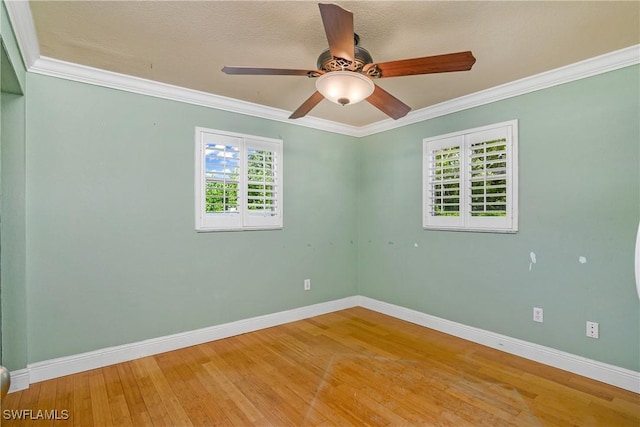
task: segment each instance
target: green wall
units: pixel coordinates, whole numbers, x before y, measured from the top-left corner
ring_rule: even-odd
[[[28,335],[30,363],[194,329],[345,297],[357,294],[357,199],[357,177],[358,141],[353,138],[276,122],[28,73],[27,109],[28,133],[27,156],[28,172],[27,183]],[[196,126],[284,139],[284,230],[200,233],[194,232],[194,142]],[[312,292],[303,291],[303,279],[312,279]]]
[[[179,332],[357,294],[361,294],[444,318],[638,371],[639,309],[633,281],[633,244],[640,210],[638,96],[638,70],[635,66],[359,139],[37,75],[28,74],[27,227],[29,363]],[[421,154],[422,138],[516,118],[519,122],[520,231],[516,235],[431,231],[421,229]],[[285,140],[285,229],[278,231],[211,233],[193,232],[193,138],[195,125],[278,138]],[[601,338],[595,341],[584,336],[586,319],[600,322]],[[545,308],[545,323],[531,321],[533,305]],[[313,292],[301,291],[303,278],[312,278]],[[537,262],[529,271],[529,252],[536,252]]]
[[[26,277],[26,225],[25,186],[26,178],[25,147],[26,139],[25,116],[25,97],[17,94],[23,90],[26,72],[19,53],[14,35],[8,21],[4,3],[0,7],[1,62],[0,123],[0,292],[1,364],[11,370],[25,368],[27,363]]]
[[[634,66],[370,136],[361,145],[361,168],[359,192],[359,292],[363,295],[433,315],[637,371],[640,367],[640,312],[633,274],[635,234],[640,216],[640,113],[639,66]],[[423,230],[421,226],[421,158],[423,138],[518,118],[519,124],[519,232],[515,235]],[[585,337],[585,321],[600,322],[600,340]],[[532,323],[532,307],[544,308],[544,324]],[[537,254],[537,262],[529,271],[530,252]],[[580,255],[588,259],[584,265],[578,261]]]
[[[639,66],[627,68],[358,139],[287,124],[28,73],[19,62],[17,74],[27,91],[27,97],[2,97],[2,235],[2,327],[3,361],[12,371],[40,361],[181,332],[360,294],[454,321],[640,372],[640,309],[633,282],[633,247],[640,211],[640,109]],[[513,119],[519,119],[520,231],[515,235],[422,230],[421,224],[421,151],[423,138]],[[194,130],[196,126],[284,139],[284,230],[201,233],[194,232]],[[600,322],[600,340],[585,337],[585,320]],[[545,323],[531,321],[533,305],[545,308]],[[302,291],[303,279],[312,278],[312,292]],[[538,262],[529,269],[529,252],[536,252]],[[2,36],[12,36],[3,21]],[[14,39],[8,53],[17,52]]]

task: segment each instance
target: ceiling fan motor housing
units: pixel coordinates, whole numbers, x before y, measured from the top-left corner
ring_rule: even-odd
[[[342,58],[332,56],[329,49],[324,50],[319,56],[317,62],[317,68],[326,72],[337,71],[352,71],[361,73],[364,66],[373,62],[372,56],[370,54],[365,48],[355,45],[354,61],[350,61]]]
[[[317,60],[316,70],[243,67],[225,67],[221,70],[227,74],[306,76],[316,79],[316,91],[296,110],[290,115],[292,119],[303,117],[325,98],[339,105],[355,104],[365,100],[392,118],[397,119],[405,116],[411,108],[372,82],[375,78],[404,76],[470,70],[476,60],[471,51],[375,63],[367,50],[359,46],[359,36],[353,32],[353,13],[334,3],[319,3],[319,7],[329,47],[320,54]]]

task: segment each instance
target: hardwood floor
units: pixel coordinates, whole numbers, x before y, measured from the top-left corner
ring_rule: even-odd
[[[588,426],[640,426],[640,395],[552,368],[361,308],[354,308],[285,325],[35,384],[27,390],[10,394],[2,402],[2,426],[143,426],[148,425],[189,426],[222,425],[231,426],[260,425],[295,426],[318,425],[524,426],[565,425]],[[15,410],[29,418],[57,416],[58,420],[10,420],[7,411]]]

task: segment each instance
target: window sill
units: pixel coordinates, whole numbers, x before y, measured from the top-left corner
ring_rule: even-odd
[[[423,230],[440,231],[468,232],[488,233],[505,234],[515,234],[519,231],[516,229],[491,229],[487,228],[483,229],[479,228],[471,228],[449,227],[425,226],[423,226]]]
[[[279,225],[277,226],[267,226],[253,227],[231,228],[197,228],[194,230],[198,233],[221,232],[231,232],[254,231],[262,231],[277,230],[281,230],[285,227]]]

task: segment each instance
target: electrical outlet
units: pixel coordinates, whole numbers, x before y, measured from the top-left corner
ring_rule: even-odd
[[[586,324],[586,336],[591,338],[598,339],[599,339],[599,325],[597,322],[587,321]]]
[[[311,280],[309,279],[305,279],[304,282],[304,290],[307,291],[311,289]]]
[[[543,321],[543,310],[542,308],[534,307],[533,310],[533,321],[536,322],[542,323]]]

